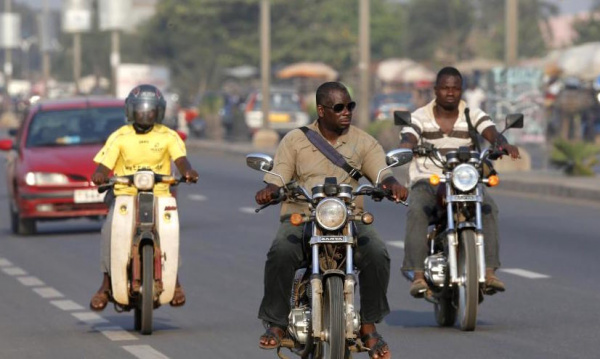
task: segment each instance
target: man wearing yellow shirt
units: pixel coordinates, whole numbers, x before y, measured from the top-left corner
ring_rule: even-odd
[[[128,96],[125,103],[127,120],[132,124],[124,125],[111,134],[103,147],[93,160],[99,165],[92,177],[92,181],[97,185],[108,183],[110,171],[119,176],[130,175],[141,169],[148,169],[158,174],[171,175],[171,161],[173,161],[181,174],[185,177],[187,182],[196,182],[199,174],[193,169],[186,157],[186,149],[184,143],[176,132],[160,124],[164,116],[166,105],[163,95],[157,88],[151,85],[140,85],[133,89]],[[110,265],[110,237],[112,222],[113,206],[111,205],[107,219],[102,229],[102,253],[101,268],[103,272],[103,278],[102,285],[92,298],[90,305],[91,310],[102,311],[109,301],[110,283],[109,269]],[[182,306],[185,302],[185,295],[178,279],[175,294],[171,306]],[[137,190],[129,186],[115,184],[114,195],[135,195]],[[160,183],[155,186],[154,191],[155,196],[171,196],[169,185]]]

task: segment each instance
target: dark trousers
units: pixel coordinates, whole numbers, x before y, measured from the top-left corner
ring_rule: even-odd
[[[258,318],[266,322],[287,328],[290,309],[290,298],[295,271],[299,268],[305,257],[302,240],[302,227],[293,226],[287,221],[283,221],[280,226],[275,238],[267,255],[264,274],[264,296],[260,306]],[[357,222],[358,243],[355,249],[354,262],[359,271],[360,309],[362,323],[378,323],[390,312],[386,294],[390,275],[390,258],[385,245],[372,227]]]
[[[402,271],[424,271],[424,261],[428,254],[427,233],[429,221],[436,208],[437,199],[436,195],[438,186],[431,186],[427,180],[417,182],[411,187],[409,201],[409,208],[407,214],[407,220],[405,242],[405,253]],[[484,188],[483,194],[482,213],[482,221],[484,240],[484,247],[486,267],[495,269],[500,267],[498,237],[498,227],[497,222],[498,210],[496,204]]]

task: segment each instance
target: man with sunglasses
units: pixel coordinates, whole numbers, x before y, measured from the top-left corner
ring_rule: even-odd
[[[302,238],[303,227],[290,224],[289,218],[292,213],[309,213],[307,203],[284,202],[281,209],[280,226],[267,256],[264,275],[264,295],[258,315],[268,329],[260,338],[259,346],[264,349],[278,348],[286,332],[290,307],[290,295],[294,273],[304,259]],[[379,143],[365,132],[351,125],[353,111],[356,106],[344,85],[338,82],[326,82],[317,89],[316,100],[318,119],[307,127],[321,136],[343,156],[346,162],[374,182],[380,169],[386,167],[385,154]],[[388,345],[376,331],[375,324],[381,321],[389,312],[389,305],[386,297],[390,271],[390,259],[385,245],[372,227],[357,222],[358,244],[355,256],[355,263],[359,270],[361,310],[361,339],[369,349],[370,358],[391,358]],[[336,177],[338,182],[358,187],[358,180],[332,162],[313,145],[301,129],[296,129],[289,132],[282,140],[275,154],[273,171],[280,174],[286,183],[294,179],[303,188],[310,188],[323,183],[326,177]],[[264,179],[268,186],[256,193],[256,202],[261,205],[269,202],[279,192],[280,178],[267,174]],[[393,198],[397,201],[406,199],[408,192],[393,176],[389,169],[382,174],[382,186],[391,190]],[[361,211],[363,203],[360,199],[357,203],[357,211]]]

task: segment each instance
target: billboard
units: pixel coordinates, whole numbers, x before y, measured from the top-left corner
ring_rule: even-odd
[[[91,30],[92,25],[91,18],[91,0],[64,0],[62,16],[62,31],[68,33],[86,32]]]
[[[126,29],[132,15],[131,8],[132,10],[132,0],[98,0],[99,20],[99,27],[101,31],[123,30]]]
[[[0,48],[11,49],[18,48],[20,45],[21,37],[20,28],[21,30],[20,24],[21,24],[19,15],[15,13],[0,13]]]
[[[116,96],[119,98],[125,98],[134,87],[141,84],[150,84],[155,86],[164,93],[170,87],[170,72],[168,68],[163,66],[140,64],[118,64],[116,71]]]

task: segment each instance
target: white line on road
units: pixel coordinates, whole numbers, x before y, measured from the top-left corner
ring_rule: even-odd
[[[49,302],[54,305],[60,309],[65,311],[82,310],[85,308],[83,307],[77,303],[71,300],[55,300]]]
[[[138,340],[138,338],[133,335],[122,328],[117,326],[112,326],[108,327],[103,327],[95,328],[100,332],[107,337],[110,341],[125,341]]]
[[[505,269],[500,269],[500,271],[519,276],[531,279],[539,279],[550,278],[550,276],[543,274],[538,273],[517,268],[507,268]]]
[[[136,357],[140,359],[169,359],[168,357],[148,345],[130,345],[121,347]]]
[[[19,277],[17,278],[21,284],[32,287],[35,286],[41,286],[46,284],[38,278],[33,276],[27,276],[25,277]]]
[[[75,313],[71,313],[73,316],[81,321],[89,323],[108,323],[109,321],[101,316],[97,314],[90,312],[79,312]]]
[[[252,214],[256,214],[255,212],[255,208],[253,207],[240,207],[239,210],[240,212],[245,213]]]
[[[391,246],[396,247],[403,249],[404,249],[405,246],[404,241],[388,241],[387,244]]]
[[[6,267],[14,265],[11,262],[4,258],[0,258],[0,267]]]
[[[51,299],[56,298],[60,298],[64,297],[64,295],[55,289],[51,287],[45,287],[41,288],[33,288],[34,293],[35,292],[43,298]]]
[[[27,272],[22,269],[23,268],[15,267],[9,267],[5,268],[2,268],[2,271],[8,275],[13,276],[27,275]]]
[[[207,197],[203,195],[199,194],[190,194],[189,197],[189,199],[197,201],[206,201],[207,199]]]

